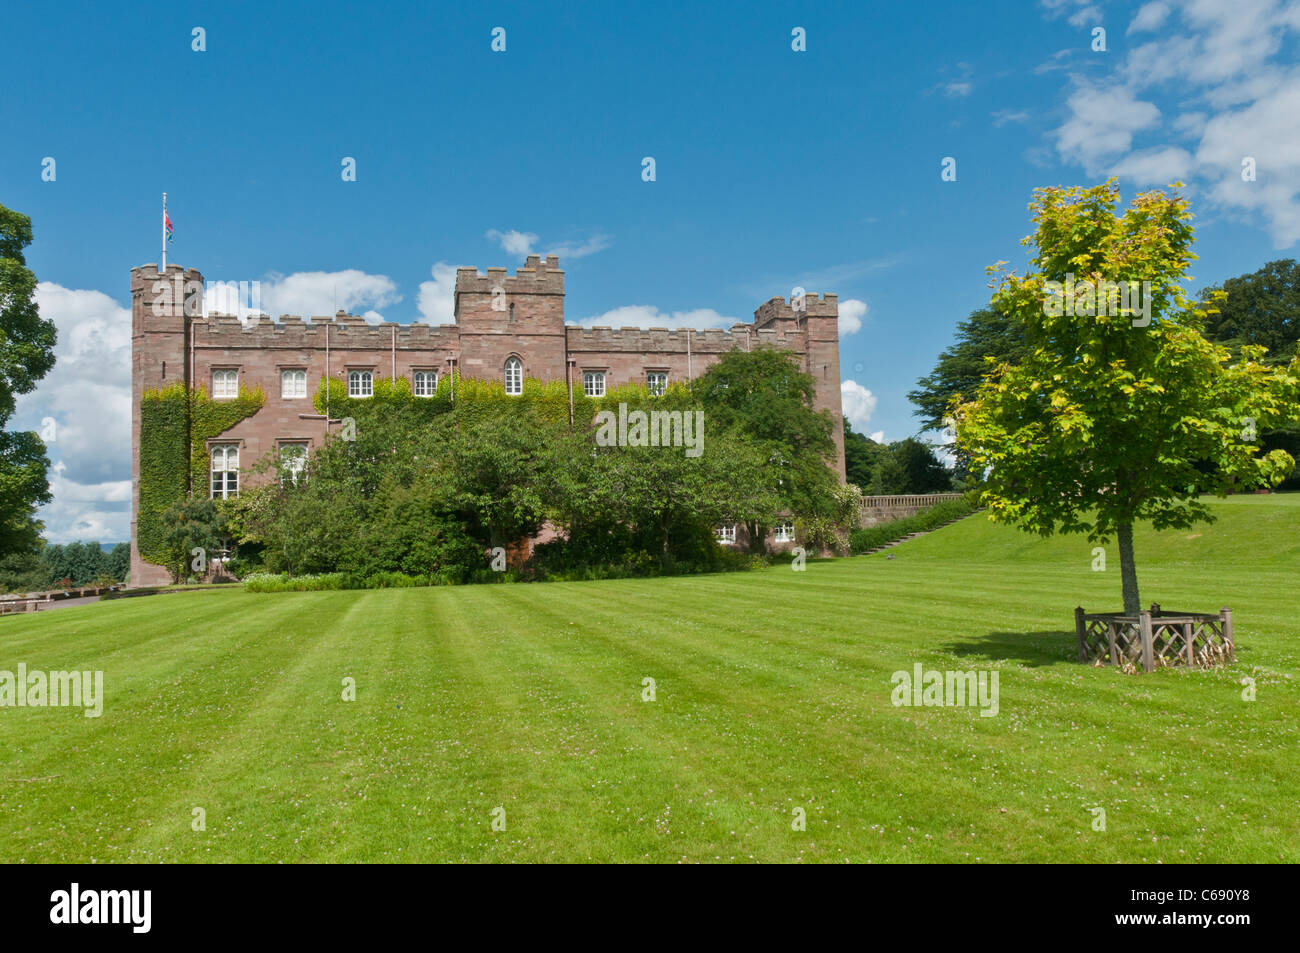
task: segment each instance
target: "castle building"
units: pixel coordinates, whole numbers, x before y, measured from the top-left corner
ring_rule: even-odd
[[[350,397],[368,397],[376,379],[406,377],[416,396],[432,395],[443,374],[502,381],[507,393],[520,393],[525,378],[565,382],[595,397],[615,386],[638,382],[656,391],[671,381],[693,380],[730,349],[768,346],[791,350],[815,382],[815,407],[833,414],[837,473],[844,480],[836,294],[810,295],[797,302],[774,297],[757,308],[753,323],[737,323],[729,330],[585,328],[564,323],[565,277],[556,257],[530,256],[512,277],[505,268],[458,269],[454,297],[454,325],[375,323],[341,312],[331,318],[269,317],[202,314],[203,275],[172,264],[162,274],[154,263],[132,269],[132,469],[131,585],[140,586],[170,582],[168,571],[141,558],[138,547],[142,394],[176,383],[203,388],[217,401],[237,397],[239,385],[262,388],[267,398],[261,409],[207,442],[211,479],[204,491],[219,498],[239,493],[241,471],[271,452],[302,460],[340,423],[316,412],[312,398],[325,376],[346,380]]]

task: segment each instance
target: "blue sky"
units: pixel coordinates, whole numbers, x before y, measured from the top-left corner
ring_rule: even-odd
[[[44,510],[50,539],[126,539],[129,523],[129,268],[159,259],[159,198],[165,189],[177,235],[168,257],[217,281],[263,281],[263,305],[272,312],[331,314],[336,305],[398,321],[446,320],[455,265],[518,267],[527,252],[559,252],[568,275],[569,322],[724,327],[796,285],[840,294],[845,408],[859,429],[894,441],[917,430],[906,393],[951,340],[954,324],[988,300],[984,267],[1002,258],[1021,263],[1033,187],[1119,179],[1125,195],[1182,178],[1199,217],[1195,288],[1295,254],[1300,235],[1300,4],[1291,0],[1159,0],[1145,4],[1076,0],[968,3],[645,5],[611,4],[344,4],[318,0],[308,4],[143,4],[129,17],[116,4],[69,5],[56,17],[37,4],[8,5],[5,18],[6,94],[0,100],[0,202],[32,216],[36,239],[27,259],[41,281],[41,308],[60,324],[60,367],[21,405],[16,425],[35,428],[52,416],[55,503]],[[1241,157],[1257,159],[1257,181],[1241,182]],[[940,181],[941,159],[957,159],[957,181]],[[655,157],[657,181],[641,181],[642,157]],[[506,28],[506,52],[491,51],[491,30]],[[357,181],[341,180],[342,158],[356,158]],[[807,51],[791,50],[792,28],[806,29]],[[1092,51],[1094,27],[1106,30],[1106,51]],[[205,30],[206,51],[192,50],[193,28]],[[45,157],[55,159],[55,181],[41,180]]]

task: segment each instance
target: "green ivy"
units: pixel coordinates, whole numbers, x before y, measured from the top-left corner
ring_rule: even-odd
[[[196,486],[206,490],[208,477],[207,440],[218,436],[261,409],[265,403],[265,395],[260,387],[250,390],[241,385],[237,397],[229,400],[213,400],[202,386],[191,392],[180,381],[160,389],[145,391],[141,399],[139,501],[136,532],[138,549],[143,559],[159,564],[166,562],[165,533],[162,516],[169,507],[187,498]]]
[[[313,399],[316,411],[336,420],[350,417],[361,422],[370,413],[409,415],[414,423],[453,411],[468,418],[518,412],[523,407],[547,422],[562,423],[569,420],[569,385],[564,381],[542,382],[532,378],[524,379],[522,395],[507,395],[502,381],[444,376],[439,377],[436,393],[430,397],[416,397],[407,379],[376,378],[373,383],[373,396],[366,398],[348,397],[346,380],[341,377],[323,378]],[[662,396],[651,396],[644,384],[629,384],[609,389],[603,397],[593,399],[584,393],[580,382],[575,382],[573,397],[573,419],[576,425],[590,424],[597,412],[603,410],[617,411],[620,402],[628,404],[629,408],[684,409],[694,407],[686,384],[672,382]]]

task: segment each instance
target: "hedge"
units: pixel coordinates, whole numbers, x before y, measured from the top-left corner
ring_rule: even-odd
[[[853,555],[858,555],[903,538],[913,533],[930,531],[944,524],[971,514],[979,509],[964,498],[942,502],[919,512],[915,515],[883,524],[853,530],[850,534],[850,550]]]

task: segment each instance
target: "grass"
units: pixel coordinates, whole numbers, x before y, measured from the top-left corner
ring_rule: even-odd
[[[0,669],[103,669],[107,696],[102,718],[86,719],[78,709],[0,708],[0,860],[7,862],[378,861],[876,861],[1295,862],[1300,860],[1300,658],[1295,581],[1300,562],[1300,497],[1249,497],[1215,505],[1219,523],[1180,533],[1140,533],[1137,542],[1143,600],[1190,611],[1235,608],[1239,663],[1227,670],[1130,675],[1074,663],[1073,607],[1119,608],[1118,553],[1111,544],[1107,572],[1091,572],[1092,548],[1082,537],[1043,541],[972,517],[882,554],[746,573],[647,580],[275,594],[222,590],[123,600],[0,620]],[[927,668],[999,670],[1001,696],[998,716],[981,718],[976,708],[894,708],[890,675],[920,662]],[[1243,701],[1240,678],[1256,678],[1257,701]],[[343,678],[356,679],[356,702],[341,700]],[[656,679],[656,701],[641,701],[643,678]],[[791,830],[793,808],[806,810],[807,831]],[[506,830],[492,831],[492,810],[505,808]],[[206,830],[192,831],[193,808],[205,809]],[[1106,809],[1106,831],[1092,830],[1095,807]]]

